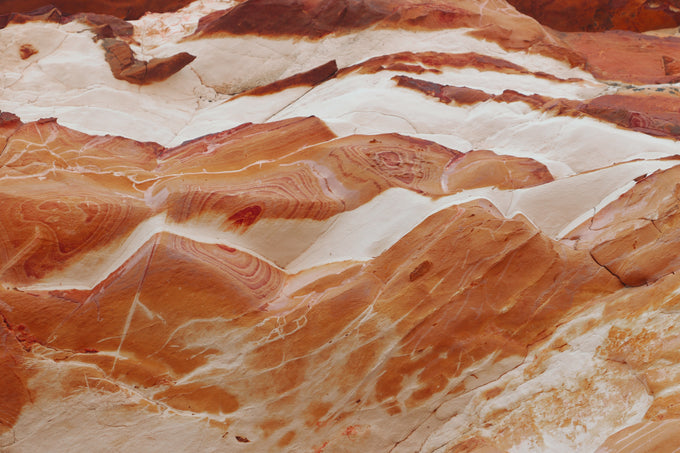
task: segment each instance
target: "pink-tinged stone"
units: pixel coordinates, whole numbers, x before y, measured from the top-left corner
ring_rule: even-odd
[[[492,453],[677,451],[680,414],[680,253],[678,231],[680,168],[677,37],[674,30],[652,30],[674,24],[677,12],[669,2],[603,2],[592,4],[511,1],[387,0],[197,0],[193,2],[62,2],[35,10],[32,2],[0,5],[0,175],[0,450],[10,453],[85,451],[431,452]]]

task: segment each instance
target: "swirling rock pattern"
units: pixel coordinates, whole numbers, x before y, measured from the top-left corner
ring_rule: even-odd
[[[0,5],[0,351],[0,450],[14,453],[44,451],[537,452],[671,452],[680,448],[678,219],[680,168],[679,40],[674,29],[678,13],[670,2],[566,2],[410,0],[384,1],[197,0],[192,2],[5,2]]]

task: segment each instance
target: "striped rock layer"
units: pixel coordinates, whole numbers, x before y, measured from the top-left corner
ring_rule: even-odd
[[[672,2],[409,0],[233,0],[88,2],[64,1],[48,5],[37,2],[0,2],[0,352],[0,449],[4,452],[180,451],[337,452],[671,452],[680,449],[680,206],[680,38],[675,35],[679,12]]]

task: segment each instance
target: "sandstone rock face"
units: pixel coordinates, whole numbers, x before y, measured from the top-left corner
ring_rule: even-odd
[[[576,0],[570,0],[558,2],[547,0],[510,0],[509,3],[516,7],[519,11],[537,19],[543,24],[562,31],[601,31],[613,29],[643,32],[650,30],[665,28],[671,28],[677,26],[680,19],[680,11],[676,2],[669,0],[652,1],[648,0],[596,0],[592,1]]]
[[[125,19],[136,19],[148,12],[161,12],[174,11],[189,4],[191,0],[67,0],[51,0],[47,2],[40,0],[3,0],[0,4],[0,13],[30,13],[48,4],[56,7],[68,14],[75,14],[84,12],[106,14]]]
[[[671,2],[601,2],[586,8],[577,2],[413,0],[387,1],[198,0],[193,2],[4,2],[0,6],[0,204],[0,450],[10,452],[174,451],[341,452],[671,452],[680,449],[680,258],[680,100],[680,39],[673,34],[677,12]]]

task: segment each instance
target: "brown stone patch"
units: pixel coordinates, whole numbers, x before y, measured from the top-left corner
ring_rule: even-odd
[[[194,60],[196,57],[185,52],[180,53],[167,58],[154,58],[147,62],[136,59],[129,45],[124,41],[112,38],[103,38],[102,43],[106,53],[105,57],[115,78],[129,82],[134,84],[143,85],[165,80],[179,71]]]
[[[66,14],[72,14],[88,12],[110,15],[129,20],[137,19],[147,12],[165,12],[174,11],[190,3],[191,0],[48,0],[51,4]],[[37,9],[45,6],[46,0],[10,0],[0,3],[0,14],[11,13],[26,13],[30,14]]]
[[[338,70],[336,62],[337,61],[333,60],[312,69],[275,82],[246,91],[230,99],[231,100],[243,96],[263,96],[273,94],[290,88],[304,86],[314,87],[334,77]]]
[[[239,404],[237,396],[231,394],[220,387],[215,385],[206,385],[202,383],[191,383],[193,384],[175,385],[165,390],[154,395],[154,399],[161,401],[177,409],[192,412],[206,412],[212,414],[226,414],[238,410]]]
[[[19,47],[19,52],[21,59],[25,60],[38,53],[38,50],[30,44],[24,44]]]
[[[514,6],[521,12],[534,18],[543,24],[560,31],[585,31],[594,32],[614,29],[641,32],[658,29],[676,27],[680,22],[680,13],[675,2],[671,0],[650,1],[646,0],[625,0],[621,1],[603,0],[569,0],[556,2],[547,0],[507,0],[510,4]]]
[[[288,446],[294,439],[296,435],[296,431],[289,431],[283,435],[279,440],[276,445],[282,448]]]
[[[24,362],[26,354],[13,332],[5,317],[0,312],[0,342],[3,346],[0,350],[0,435],[13,427],[20,415],[22,408],[32,399],[27,384],[28,374]]]

